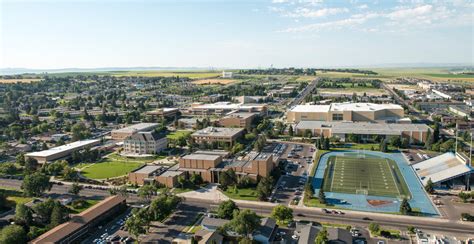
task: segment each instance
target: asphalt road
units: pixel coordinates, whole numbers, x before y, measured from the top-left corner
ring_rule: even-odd
[[[371,222],[375,222],[388,227],[393,227],[405,230],[409,226],[413,226],[424,231],[430,231],[464,237],[470,236],[474,237],[474,223],[464,222],[434,218],[411,217],[385,214],[346,211],[345,215],[324,214],[320,209],[314,208],[306,208],[296,207],[294,210],[294,215],[297,219],[321,222],[341,223],[353,225],[366,226]],[[270,215],[273,208],[274,207],[270,205],[255,203],[238,203],[239,208],[250,209],[261,215]],[[215,206],[215,202],[203,199],[192,199],[188,198],[183,201],[187,205],[202,209],[208,209],[213,208],[211,205]],[[80,195],[90,197],[103,197],[109,195],[108,191],[93,189],[85,189],[80,192]],[[0,184],[5,187],[15,188],[19,189],[21,185],[21,181],[8,179],[0,179]],[[54,185],[48,194],[50,195],[67,193],[68,187],[64,186]],[[129,194],[128,201],[133,202],[140,199],[134,194]],[[364,217],[368,217],[372,220],[363,220]]]
[[[317,78],[314,80],[304,88],[304,89],[293,101],[288,104],[289,109],[290,108],[301,103],[305,98],[316,86],[320,79],[321,78]]]
[[[403,230],[406,230],[408,226],[413,226],[424,231],[431,231],[465,237],[470,236],[474,237],[474,223],[451,221],[439,221],[436,219],[416,217],[393,216],[386,214],[379,214],[359,212],[355,213],[351,212],[343,215],[325,214],[321,210],[313,208],[308,208],[304,209],[295,207],[294,212],[295,219],[300,220],[346,224],[356,226],[362,226],[367,227],[370,222],[375,222],[385,227],[392,227]],[[252,210],[261,215],[270,215],[273,207],[271,206],[255,203],[256,204],[238,203],[239,208]],[[202,200],[190,199],[186,199],[185,202],[190,205],[196,206],[200,206],[204,208],[216,208],[215,202]],[[372,220],[363,220],[364,217],[368,217]]]

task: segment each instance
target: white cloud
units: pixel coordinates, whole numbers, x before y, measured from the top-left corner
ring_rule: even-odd
[[[359,9],[367,9],[368,7],[368,5],[366,4],[364,4],[357,7]]]
[[[324,8],[315,10],[307,8],[298,8],[294,11],[286,14],[286,16],[296,18],[302,17],[307,18],[317,18],[324,17],[330,15],[334,15],[336,14],[349,12],[350,11],[346,8]]]
[[[397,20],[402,19],[417,17],[431,13],[433,6],[431,5],[424,5],[413,8],[406,8],[397,10],[390,13],[385,16],[393,20]]]
[[[298,27],[289,28],[282,31],[280,32],[305,32],[312,31],[329,30],[340,29],[348,27],[351,27],[363,24],[364,23],[368,20],[372,18],[374,18],[378,15],[373,14],[375,15],[357,16],[339,20],[320,23],[306,25]]]
[[[272,3],[286,3],[290,1],[287,0],[272,0]]]

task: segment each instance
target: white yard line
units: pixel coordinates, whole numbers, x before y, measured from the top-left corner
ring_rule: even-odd
[[[391,167],[387,159],[385,159],[386,162],[392,176],[392,179],[396,187],[399,194],[399,196],[401,196],[401,192],[396,181],[395,180],[395,176]]]
[[[332,173],[332,180],[330,189],[331,193],[333,189],[335,174],[335,170],[337,161],[337,155],[335,158],[334,164],[332,168],[332,172],[329,173]]]

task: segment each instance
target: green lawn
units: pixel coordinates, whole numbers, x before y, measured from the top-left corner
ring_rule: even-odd
[[[93,179],[103,179],[116,177],[128,174],[130,172],[145,164],[145,162],[131,160],[125,161],[127,160],[121,161],[107,158],[102,161],[88,166],[87,166],[81,170],[81,174],[86,177]]]
[[[165,158],[165,156],[154,156],[141,158],[139,157],[124,157],[114,153],[107,155],[102,161],[92,164],[77,164],[76,168],[81,170],[81,174],[87,178],[96,179],[103,179],[121,176],[125,175],[137,168],[147,163],[151,163],[155,160]]]
[[[172,132],[167,135],[167,138],[171,140],[177,140],[183,137],[185,137],[191,134],[191,131],[183,130],[178,130],[173,132]]]
[[[228,197],[232,199],[243,200],[258,201],[257,191],[256,191],[255,187],[253,188],[241,188],[237,189],[237,193],[236,191],[235,193],[233,187],[230,187],[225,191],[222,192]]]
[[[19,190],[14,189],[5,187],[0,187],[0,193],[1,191],[4,195],[5,194],[7,201],[7,206],[12,208],[16,206],[18,204],[24,204],[33,200],[33,198],[23,196],[23,192]]]

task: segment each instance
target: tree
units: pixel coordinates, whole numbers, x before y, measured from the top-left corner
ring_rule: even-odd
[[[321,187],[319,191],[318,198],[321,204],[326,204],[326,198],[323,188]]]
[[[407,138],[403,138],[401,142],[401,147],[404,148],[409,148],[410,144],[410,140]]]
[[[178,179],[178,184],[180,184],[181,188],[184,188],[185,185],[187,180],[186,179],[184,175],[179,175],[177,181]]]
[[[0,243],[5,244],[16,244],[27,243],[26,233],[22,226],[14,225],[8,225],[1,230],[0,235]]]
[[[226,171],[222,171],[219,175],[219,179],[220,187],[224,190],[226,190],[228,187],[229,186],[236,184],[237,180],[237,177],[234,170],[232,169],[230,169]]]
[[[328,243],[328,233],[326,228],[322,228],[324,229],[318,233],[315,241],[316,244],[324,244]]]
[[[29,157],[25,160],[25,164],[24,165],[26,174],[29,174],[33,172],[37,169],[38,163],[38,161],[36,159]]]
[[[32,207],[33,210],[40,222],[44,225],[49,224],[52,212],[52,211],[56,203],[53,199],[50,198],[46,200],[46,201],[38,203]]]
[[[69,194],[70,193],[74,195],[78,195],[82,189],[82,186],[77,183],[73,183],[70,188],[69,190]]]
[[[24,166],[26,162],[25,155],[24,153],[21,153],[17,155],[16,158],[16,163],[17,163],[22,166]]]
[[[90,132],[88,128],[83,124],[85,123],[75,123],[71,128],[72,134],[72,139],[75,141],[84,139],[90,136]]]
[[[156,190],[154,186],[149,184],[145,185],[144,185],[138,189],[138,193],[137,191],[138,196],[144,200],[149,201],[151,198],[156,192]]]
[[[432,178],[429,178],[425,186],[425,190],[430,194],[433,194],[434,192],[434,184],[431,179]]]
[[[263,177],[259,182],[256,189],[257,191],[257,195],[260,200],[266,200],[271,194],[273,181],[272,177]]]
[[[440,126],[439,122],[435,122],[434,128],[433,131],[433,139],[432,143],[437,143],[439,140],[440,130]]]
[[[30,209],[24,204],[17,204],[15,211],[15,218],[14,218],[16,223],[24,225],[28,225],[31,223],[32,219],[32,214]]]
[[[306,195],[304,195],[306,199],[311,199],[313,197],[314,193],[313,189],[312,184],[306,184],[304,188],[304,194]]]
[[[312,133],[310,129],[306,129],[304,133],[304,137],[311,138],[312,134]]]
[[[228,219],[232,219],[233,216],[235,211],[239,211],[239,209],[235,203],[235,202],[231,200],[226,200],[228,201],[223,201],[219,206],[217,212],[217,214],[219,218]]]
[[[239,213],[236,212],[233,218],[226,226],[228,228],[237,233],[242,235],[249,236],[260,226],[260,219],[255,212],[254,212],[250,210],[246,209],[244,210],[237,212]]]
[[[328,138],[327,137],[324,141],[323,149],[325,150],[329,150],[330,148],[330,139]]]
[[[412,209],[407,199],[405,197],[402,201],[402,202],[400,206],[400,212],[404,215],[410,215],[412,213]]]
[[[21,188],[26,196],[35,196],[35,197],[39,196],[45,191],[50,188],[50,186],[49,177],[42,173],[38,172],[37,172],[30,175],[26,175],[22,183]]]
[[[145,234],[147,230],[146,231],[146,226],[150,225],[149,224],[149,220],[146,218],[141,217],[143,216],[136,213],[126,220],[125,225],[127,229],[128,232],[134,236],[137,241],[138,239],[140,234]]]
[[[294,134],[293,127],[290,125],[288,129],[288,133],[290,137],[293,137]]]
[[[401,147],[401,138],[399,136],[395,136],[395,137],[390,138],[390,144],[394,147],[398,148]]]
[[[382,140],[379,145],[379,150],[382,152],[387,152],[388,150],[388,148],[386,140]]]
[[[428,129],[426,135],[425,146],[424,144],[425,148],[425,149],[430,150],[431,148],[432,143],[433,139],[432,132],[431,134],[431,129]]]
[[[370,231],[372,234],[376,234],[380,231],[380,227],[379,224],[373,222],[371,223],[370,223],[368,227]]]
[[[293,210],[290,208],[286,206],[282,205],[277,205],[277,206],[273,208],[271,216],[281,223],[288,222],[292,220],[293,220]]]
[[[458,196],[463,202],[464,203],[468,202],[466,201],[472,196],[468,193],[466,193],[462,191],[458,194]]]
[[[190,181],[195,185],[201,185],[203,183],[203,179],[201,175],[199,174],[193,173],[190,178]]]
[[[60,203],[56,202],[52,210],[50,218],[50,222],[49,227],[52,228],[53,228],[65,222],[68,216],[68,214],[66,208],[62,205]]]

